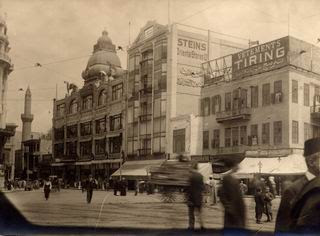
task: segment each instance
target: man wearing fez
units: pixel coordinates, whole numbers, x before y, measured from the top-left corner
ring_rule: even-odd
[[[314,138],[306,141],[304,147],[304,154],[306,163],[308,170],[305,175],[293,183],[284,191],[278,212],[275,230],[276,232],[297,231],[309,232],[315,230],[320,230],[320,138]]]

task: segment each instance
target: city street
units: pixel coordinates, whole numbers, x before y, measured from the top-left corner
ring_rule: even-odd
[[[86,193],[79,190],[63,190],[60,192],[51,193],[49,201],[46,201],[41,190],[27,192],[23,191],[5,193],[7,197],[28,220],[33,223],[39,225],[62,226],[101,227],[117,227],[167,229],[183,229],[187,228],[188,217],[186,205],[181,200],[174,203],[165,203],[161,202],[159,194],[148,195],[143,193],[135,197],[133,192],[129,192],[127,196],[114,196],[112,192],[98,191],[94,191],[93,198],[91,204],[86,204]],[[223,224],[223,212],[220,204],[213,206],[205,205],[204,211],[205,227],[209,229],[220,229]],[[253,198],[246,197],[245,200],[247,207],[247,214],[248,218],[247,223],[248,229],[256,231],[267,231],[272,232],[274,228],[274,221],[257,225],[254,218],[254,202]],[[276,210],[279,204],[279,197],[273,201],[274,216],[276,216]],[[101,213],[100,212],[103,200],[104,202]],[[262,220],[267,220],[265,215]]]

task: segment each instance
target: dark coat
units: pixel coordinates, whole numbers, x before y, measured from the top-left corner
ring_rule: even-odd
[[[86,182],[85,186],[87,191],[93,191],[94,188],[96,188],[96,183],[94,179],[88,179]]]
[[[195,171],[192,171],[189,180],[189,184],[187,190],[187,201],[189,206],[192,206],[201,208],[202,204],[202,200],[204,188],[203,176],[199,173]]]
[[[292,221],[290,226],[290,230],[296,230],[306,232],[315,230],[319,232],[320,230],[320,176],[319,176],[308,182],[306,186],[302,190],[297,197],[291,212]]]
[[[228,175],[223,178],[223,181],[218,193],[220,200],[223,205],[225,210],[224,219],[224,228],[245,228],[246,214],[245,206],[240,189],[239,181],[232,176]]]
[[[304,176],[294,182],[285,189],[282,195],[282,197],[278,211],[277,216],[275,227],[275,232],[282,231],[288,231],[290,230],[290,226],[292,223],[291,212],[294,207],[294,203],[296,200],[297,196],[300,192],[302,189],[308,182],[307,178]]]
[[[259,212],[260,210],[263,211],[264,205],[264,194],[261,192],[256,192],[255,196],[255,200],[256,208]]]

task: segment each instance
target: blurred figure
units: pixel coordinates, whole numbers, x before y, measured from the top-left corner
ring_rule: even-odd
[[[139,192],[139,180],[136,180],[135,183],[135,196],[137,196]]]
[[[223,177],[222,184],[218,192],[218,195],[223,206],[225,211],[224,216],[224,229],[244,229],[246,220],[246,213],[244,201],[241,193],[240,188],[239,181],[232,175],[238,168],[237,164],[232,161],[228,159],[222,159],[219,163],[214,163],[223,167],[227,170],[226,175]]]
[[[45,178],[44,184],[44,188],[43,186],[44,191],[44,195],[46,200],[50,199],[49,198],[50,192],[52,188],[52,184],[49,178],[47,178],[46,180]]]
[[[255,197],[255,210],[256,222],[257,224],[261,224],[261,220],[264,208],[264,197],[262,191],[262,189],[258,187],[256,190]]]
[[[204,228],[202,214],[202,202],[204,187],[203,177],[197,170],[198,168],[197,163],[193,163],[191,171],[190,170],[189,184],[186,190],[187,197],[187,201],[189,217],[189,225],[188,229],[193,230],[194,230],[195,222],[195,209],[198,213],[198,217],[200,225],[200,227],[203,231]]]
[[[122,196],[126,196],[127,188],[127,183],[125,179],[126,178],[122,178],[122,180],[120,182],[120,187],[121,185],[120,190],[120,195]]]
[[[305,175],[294,182],[284,190],[278,212],[275,229],[276,232],[287,232],[298,231],[304,233],[313,233],[320,230],[320,138],[314,138],[306,141],[304,145],[304,156],[308,170]]]
[[[88,204],[91,203],[92,198],[93,194],[93,190],[96,186],[96,182],[93,178],[91,174],[90,173],[88,180],[87,179],[85,186],[86,184],[87,198],[87,202]]]
[[[269,187],[266,187],[265,192],[264,200],[265,206],[265,210],[267,217],[267,222],[269,222],[273,220],[272,209],[272,200],[274,199],[274,195],[271,193]]]
[[[212,176],[210,176],[209,179],[210,193],[211,201],[211,205],[215,205],[217,202],[216,184],[216,183]]]
[[[272,176],[271,175],[268,179],[271,186],[270,185],[271,189],[270,189],[272,194],[275,196],[278,194],[277,192],[275,178]]]
[[[114,195],[117,196],[118,189],[119,187],[119,183],[118,179],[114,179],[113,184],[114,191]]]
[[[247,194],[248,188],[246,184],[245,185],[242,179],[240,182],[239,188],[240,186],[240,191],[242,195],[243,196]]]

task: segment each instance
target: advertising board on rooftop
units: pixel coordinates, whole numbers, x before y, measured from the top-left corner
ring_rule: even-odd
[[[233,79],[239,79],[244,77],[253,75],[265,72],[283,67],[287,64],[287,56],[289,49],[289,37],[285,37],[250,48],[234,54],[232,54],[232,69]]]

